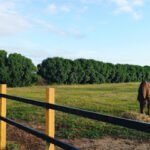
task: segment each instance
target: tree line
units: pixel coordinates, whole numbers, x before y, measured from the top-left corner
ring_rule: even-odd
[[[116,64],[116,65],[109,63],[105,63],[103,62],[90,59],[80,59],[72,60],[56,57],[54,58],[49,58],[45,59],[42,63],[38,65],[38,71],[37,73],[45,79],[50,85],[50,83],[71,84],[84,84],[89,83],[87,84],[100,83],[109,83],[130,82],[136,82],[144,80],[150,80],[150,67],[148,66],[144,66],[144,67],[136,65],[120,64]]]
[[[7,52],[1,49],[0,54],[0,83],[7,83],[9,87],[10,86],[14,87],[19,86],[26,86],[36,82],[39,80],[44,80],[49,84],[57,83],[58,84],[83,84],[104,83],[108,83],[131,82],[136,82],[144,80],[150,80],[150,66],[144,66],[144,67],[136,65],[122,64],[117,64],[115,65],[111,63],[106,63],[99,61],[98,61],[91,59],[78,59],[74,60],[66,59],[58,57],[48,58],[42,61],[39,65],[35,66],[30,59],[16,53],[7,55]]]

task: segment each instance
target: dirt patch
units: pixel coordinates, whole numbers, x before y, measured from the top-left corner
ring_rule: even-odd
[[[91,139],[92,140],[88,139],[81,139],[69,140],[69,144],[70,143],[77,146],[78,147],[82,150],[150,150],[150,141],[140,141],[134,140],[124,139],[109,137],[103,137],[105,138],[95,140]]]
[[[103,137],[105,138],[97,139],[87,139],[83,138],[81,139],[67,140],[63,139],[61,140],[65,142],[74,145],[82,150],[111,150],[109,149],[116,150],[150,150],[150,141],[134,140],[125,139],[110,137]],[[7,128],[7,140],[9,141],[13,141],[18,144],[21,145],[21,150],[44,150],[45,148],[46,143],[40,139],[32,135],[18,129],[12,126],[8,125]],[[38,125],[35,127],[39,130],[44,131],[44,127],[39,125]],[[61,150],[60,148],[56,148],[56,150]]]
[[[17,128],[10,125],[7,125],[7,141],[13,141],[21,146],[21,150],[44,150],[45,148],[45,142],[38,138],[19,129],[17,129]]]

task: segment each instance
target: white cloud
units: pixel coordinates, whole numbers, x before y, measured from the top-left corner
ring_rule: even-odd
[[[15,4],[10,2],[3,2],[5,3],[0,3],[0,22],[1,20],[0,27],[0,36],[8,35],[17,34],[15,33],[25,30],[28,26],[29,28],[29,24],[27,20],[22,16],[16,12],[15,8]]]
[[[131,14],[133,18],[137,20],[141,18],[142,18],[142,14],[137,11],[137,8],[143,5],[144,4],[144,0],[111,0],[112,3],[116,5],[117,9],[116,7],[115,13],[119,14],[122,13],[126,13]]]
[[[66,4],[65,4],[61,6],[60,9],[63,13],[64,12],[69,13],[71,10],[71,6],[70,6]]]
[[[63,29],[59,27],[58,27],[55,25],[44,20],[36,19],[38,20],[34,20],[34,24],[40,26],[38,27],[42,28],[47,31],[58,35],[60,36],[69,37],[79,38],[83,38],[86,36],[83,34],[78,30],[73,28],[71,29]]]
[[[103,1],[101,0],[80,0],[81,3],[90,4],[97,4]]]
[[[130,15],[136,20],[140,19],[142,18],[142,14],[139,10],[141,6],[142,8],[143,4],[144,6],[145,0],[78,0],[81,2],[79,3],[86,4],[90,7],[90,4],[97,5],[102,4],[100,5],[105,4],[103,5],[107,4],[105,5],[109,4],[113,4],[115,8],[114,12],[116,13],[114,14],[120,14],[125,13]]]
[[[50,14],[64,13],[69,13],[71,11],[72,7],[71,5],[67,4],[63,3],[65,4],[60,5],[53,3],[51,3],[51,5],[50,3],[46,9]]]
[[[48,5],[47,9],[51,14],[56,14],[57,12],[57,8],[56,4],[52,3],[53,4],[49,4],[49,7]]]
[[[54,33],[58,35],[65,36],[68,34],[67,32],[57,27],[51,23],[48,22],[44,20],[36,19],[35,21],[34,19],[34,24],[40,26],[40,28],[42,28],[49,32],[50,32]]]
[[[89,7],[87,6],[83,6],[83,7],[79,9],[78,7],[78,12],[79,14],[83,13],[87,11]]]
[[[144,16],[142,14],[137,12],[133,12],[133,16],[135,20],[138,20],[142,18]]]
[[[136,5],[142,6],[144,4],[144,0],[133,0],[133,4]]]

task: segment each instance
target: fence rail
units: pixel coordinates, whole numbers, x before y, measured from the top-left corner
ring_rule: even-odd
[[[21,102],[38,106],[43,108],[56,110],[59,111],[66,113],[72,114],[87,118],[99,121],[110,123],[112,124],[121,126],[129,128],[139,130],[137,131],[142,131],[150,133],[150,123],[147,123],[139,121],[117,117],[112,116],[108,115],[100,114],[102,113],[97,113],[90,111],[83,110],[75,108],[68,107],[54,104],[51,104],[43,102],[33,100],[29,99],[22,98],[14,96],[4,94],[0,94],[0,97],[2,97],[16,101],[17,101]]]
[[[6,133],[4,127],[6,128],[6,125],[3,123],[5,122],[16,127],[29,133],[37,137],[42,139],[47,142],[47,145],[46,150],[53,150],[55,149],[53,145],[53,144],[66,150],[80,150],[77,148],[67,143],[61,141],[55,138],[54,137],[54,115],[52,111],[50,112],[49,113],[50,108],[48,107],[49,103],[37,101],[30,99],[23,98],[9,95],[2,93],[6,93],[6,85],[1,85],[0,88],[1,93],[0,94],[0,105],[4,107],[5,104],[6,106],[6,99],[25,103],[30,104],[44,108],[47,110],[46,113],[46,125],[47,135],[34,129],[21,124],[14,121],[10,119],[6,118],[6,108],[1,109],[0,112],[2,112],[2,114],[0,117],[0,133],[2,133],[2,135],[0,137],[0,142],[2,143],[0,146],[0,150],[5,150],[6,148]],[[48,88],[46,91],[47,102],[53,102],[54,100],[54,90],[53,88]],[[52,135],[53,137],[49,136]],[[1,127],[2,125],[2,129]]]
[[[51,143],[60,147],[67,150],[79,150],[79,149],[71,145],[66,143],[54,138],[52,138],[46,135],[45,134],[34,129],[18,123],[10,119],[6,118],[0,116],[0,120],[4,121],[9,124],[16,127],[29,133],[39,138],[44,140],[45,141],[49,143]]]
[[[135,129],[139,131],[143,131],[147,133],[150,133],[150,123],[141,122],[123,118],[106,115],[89,111],[82,110],[80,109],[63,106],[49,103],[37,101],[30,99],[23,98],[9,95],[1,93],[0,96],[0,98],[5,98],[16,101],[25,103],[30,104],[44,108],[48,110],[55,110],[60,111],[66,113],[72,114],[87,118],[112,124],[121,126],[126,127],[131,129]],[[1,115],[0,120],[4,121],[21,129],[38,137],[48,142],[49,143],[51,143],[60,147],[67,150],[75,150],[79,149],[75,147],[66,143],[62,142],[61,141],[49,136],[44,134],[44,133],[37,131],[36,130],[25,126],[17,123],[14,121],[9,119],[2,116]],[[54,147],[52,148],[48,148],[48,150],[53,150],[54,148]],[[52,128],[53,130],[55,129],[53,128]]]

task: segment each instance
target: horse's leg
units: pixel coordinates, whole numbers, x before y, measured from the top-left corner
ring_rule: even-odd
[[[140,113],[143,113],[143,103],[140,103]]]
[[[144,109],[145,103],[145,101],[141,101],[143,102],[140,102],[140,111],[142,114]]]
[[[148,98],[147,103],[148,115],[150,115],[150,98],[149,100]]]

